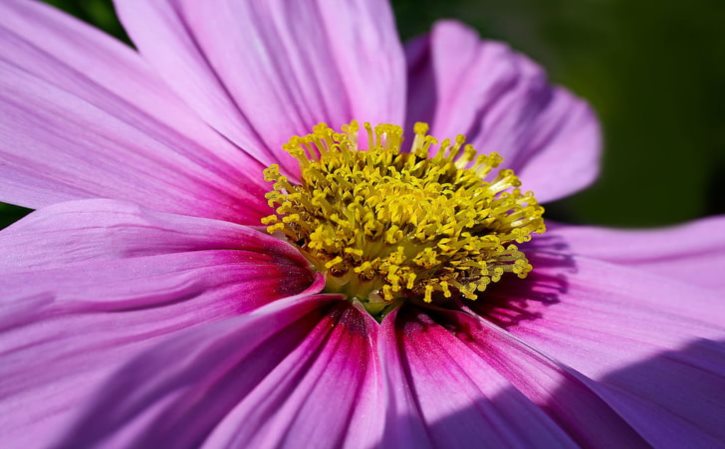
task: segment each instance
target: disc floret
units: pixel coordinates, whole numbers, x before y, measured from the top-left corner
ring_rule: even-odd
[[[439,142],[427,133],[429,127],[422,122],[415,125],[415,136],[409,152],[402,152],[403,132],[401,127],[388,124],[374,126],[352,122],[338,132],[324,124],[317,125],[309,135],[292,137],[284,147],[300,164],[300,181],[291,181],[273,164],[265,170],[265,179],[275,184],[266,197],[276,213],[262,219],[269,233],[282,235],[299,248],[318,270],[326,274],[327,290],[342,293],[361,302],[373,315],[405,299],[429,302],[459,296],[473,300],[493,282],[498,282],[508,271],[524,279],[533,268],[517,245],[529,241],[534,233],[544,233],[543,210],[531,192],[521,192],[519,180],[511,169],[496,170],[503,160],[498,153],[480,154],[460,136]]]

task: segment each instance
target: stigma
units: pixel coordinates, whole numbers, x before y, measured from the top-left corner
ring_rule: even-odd
[[[354,121],[337,131],[324,124],[317,125],[309,135],[292,137],[283,148],[299,162],[300,172],[297,182],[283,175],[276,163],[265,170],[265,180],[275,183],[266,198],[275,213],[261,220],[269,233],[282,237],[295,245],[326,278],[326,291],[341,293],[360,303],[373,315],[378,315],[407,300],[427,303],[460,299],[477,300],[489,285],[511,275],[524,279],[533,267],[518,246],[532,239],[532,234],[544,232],[543,209],[536,201],[532,192],[522,192],[520,181],[511,169],[498,169],[503,159],[498,153],[480,154],[460,136],[440,141],[428,134],[428,124],[416,123],[411,146],[403,148],[403,129],[397,125],[364,123],[362,128]]]

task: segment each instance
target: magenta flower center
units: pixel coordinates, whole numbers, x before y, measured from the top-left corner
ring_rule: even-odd
[[[535,200],[533,193],[519,190],[520,182],[511,169],[495,170],[503,159],[496,153],[478,155],[462,136],[440,142],[427,134],[428,126],[422,122],[415,125],[415,136],[409,151],[402,152],[403,130],[399,126],[384,124],[373,127],[366,122],[362,130],[355,121],[338,132],[323,124],[316,126],[311,134],[293,137],[284,148],[300,162],[300,182],[291,182],[274,164],[265,170],[265,179],[274,182],[273,190],[266,195],[276,213],[263,219],[270,233],[282,236],[297,246],[318,270],[325,273],[328,291],[342,293],[362,303],[370,313],[376,314],[405,300],[443,301],[454,296],[475,300],[493,282],[498,282],[507,271],[525,278],[533,267],[517,245],[530,240],[533,233],[544,233],[543,209]]]

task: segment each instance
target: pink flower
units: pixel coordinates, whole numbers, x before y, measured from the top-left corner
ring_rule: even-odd
[[[332,275],[316,271],[295,245],[265,233],[259,221],[270,213],[262,170],[275,162],[295,181],[301,176],[295,160],[281,148],[292,135],[305,135],[320,121],[337,128],[352,120],[403,124],[409,135],[415,121],[431,122],[433,136],[465,134],[481,152],[498,151],[540,202],[561,198],[588,185],[596,177],[600,142],[598,123],[587,105],[561,88],[550,86],[539,66],[500,43],[481,40],[462,24],[441,21],[428,35],[401,46],[385,0],[307,1],[118,0],[117,10],[138,52],[48,7],[23,0],[0,2],[0,200],[38,209],[0,234],[0,358],[0,436],[3,448],[230,448],[234,447],[457,448],[725,448],[725,303],[725,219],[714,218],[667,230],[630,232],[552,224],[544,235],[518,245],[534,269],[524,281],[508,274],[474,300],[396,301],[379,324],[358,301],[322,291]]]

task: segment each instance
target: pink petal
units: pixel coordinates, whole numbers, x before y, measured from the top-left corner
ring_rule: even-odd
[[[720,294],[641,271],[581,257],[571,259],[570,268],[558,268],[547,262],[541,252],[531,256],[535,269],[527,283],[530,289],[501,289],[488,298],[494,305],[484,312],[490,319],[506,327],[513,335],[596,381],[589,386],[655,447],[669,448],[686,447],[717,447],[717,441],[725,441],[721,416],[725,416],[725,360],[721,342],[725,336],[725,307]]]
[[[481,354],[472,346],[465,329],[455,329],[456,323],[435,312],[429,314],[422,311],[408,308],[385,318],[381,338],[382,355],[390,394],[386,434],[382,447],[426,448],[431,447],[479,448],[483,445],[488,448],[579,447],[560,425],[547,416],[543,409],[516,389],[517,379],[501,372],[501,361]],[[592,415],[602,408],[600,403],[587,398],[586,393],[572,404]],[[616,435],[609,442],[631,442]],[[555,383],[542,375],[540,380],[550,384]],[[531,373],[532,377],[538,375],[538,369]]]
[[[550,201],[568,195],[589,185],[597,176],[601,143],[598,121],[587,104],[564,89],[550,85],[543,70],[533,62],[501,43],[480,40],[476,32],[457,22],[445,21],[436,24],[430,36],[413,41],[407,49],[409,79],[408,124],[420,120],[432,122],[432,134],[442,138],[464,133],[479,152],[498,151],[504,158],[504,164],[518,172],[526,189],[533,190],[539,201]]]
[[[334,297],[313,296],[301,301],[280,301],[249,315],[198,328],[155,347],[125,366],[97,395],[84,417],[58,447],[95,448],[103,441],[118,447],[220,448],[225,447],[277,448],[282,447],[370,447],[381,425],[382,409],[375,394],[379,371],[374,358],[375,323],[360,312]]]
[[[592,227],[557,225],[553,227],[552,233],[561,237],[571,253],[594,258],[647,271],[656,274],[690,283],[702,287],[714,288],[725,292],[725,247],[725,217],[717,217],[669,228],[650,230],[616,230]]]
[[[254,224],[268,211],[262,196],[268,185],[262,181],[260,165],[206,126],[160,81],[131,49],[94,29],[39,3],[10,0],[0,4],[0,115],[0,177],[3,185],[0,200],[34,208],[72,199],[102,197],[131,200],[166,211],[225,219]]]
[[[389,5],[382,0],[366,1],[361,0],[296,2],[273,1],[257,2],[224,1],[220,2],[117,0],[116,4],[120,17],[134,42],[148,61],[154,65],[170,86],[213,127],[266,164],[281,160],[293,174],[297,167],[281,147],[292,135],[308,133],[315,124],[324,121],[335,127],[354,118],[376,122],[402,122],[404,102],[404,61]]]
[[[322,281],[312,273],[309,262],[293,247],[261,232],[243,226],[221,221],[155,212],[127,203],[110,200],[84,200],[54,205],[35,212],[0,233],[0,246],[4,255],[0,262],[0,288],[5,294],[2,307],[13,307],[23,298],[43,297],[58,307],[106,310],[159,306],[185,295],[193,296],[213,286],[229,291],[229,296],[240,295],[227,305],[238,312],[259,306],[274,298],[296,294],[311,285]]]
[[[146,211],[126,204],[105,200],[91,200],[53,206],[36,212],[0,233],[1,265],[0,289],[3,293],[0,303],[0,352],[3,362],[0,367],[0,431],[3,435],[3,448],[43,447],[65,429],[92,392],[114,369],[152,344],[183,329],[236,316],[264,304],[292,295],[313,293],[321,288],[321,278],[314,279],[306,263],[291,247],[253,230],[229,223]]]
[[[0,270],[16,271],[22,268],[48,268],[65,267],[71,263],[86,263],[209,250],[245,250],[276,255],[281,263],[287,265],[296,264],[302,267],[309,265],[296,248],[253,228],[218,220],[192,217],[153,211],[131,203],[113,200],[96,199],[66,202],[47,207],[35,212],[0,232],[0,245],[4,249],[0,262]]]
[[[436,75],[432,61],[431,42],[431,35],[424,35],[406,42],[404,49],[407,66],[407,100],[405,129],[407,134],[414,132],[414,123],[420,121],[436,126],[433,120],[436,112],[437,98]],[[461,130],[455,133],[460,134]]]
[[[616,407],[622,415],[658,448],[678,449],[683,447],[708,449],[713,448],[725,448],[725,370],[725,340],[713,341],[702,339],[671,351],[663,352],[651,358],[606,375],[601,381],[604,386],[599,394]]]
[[[615,447],[638,448],[650,447],[610,405],[600,398],[593,386],[594,382],[572,369],[533,348],[499,327],[478,317],[459,313],[450,313],[438,316],[439,323],[451,332],[479,357],[489,364],[502,376],[509,380],[514,387],[539,407],[582,447],[591,448],[606,448]]]

